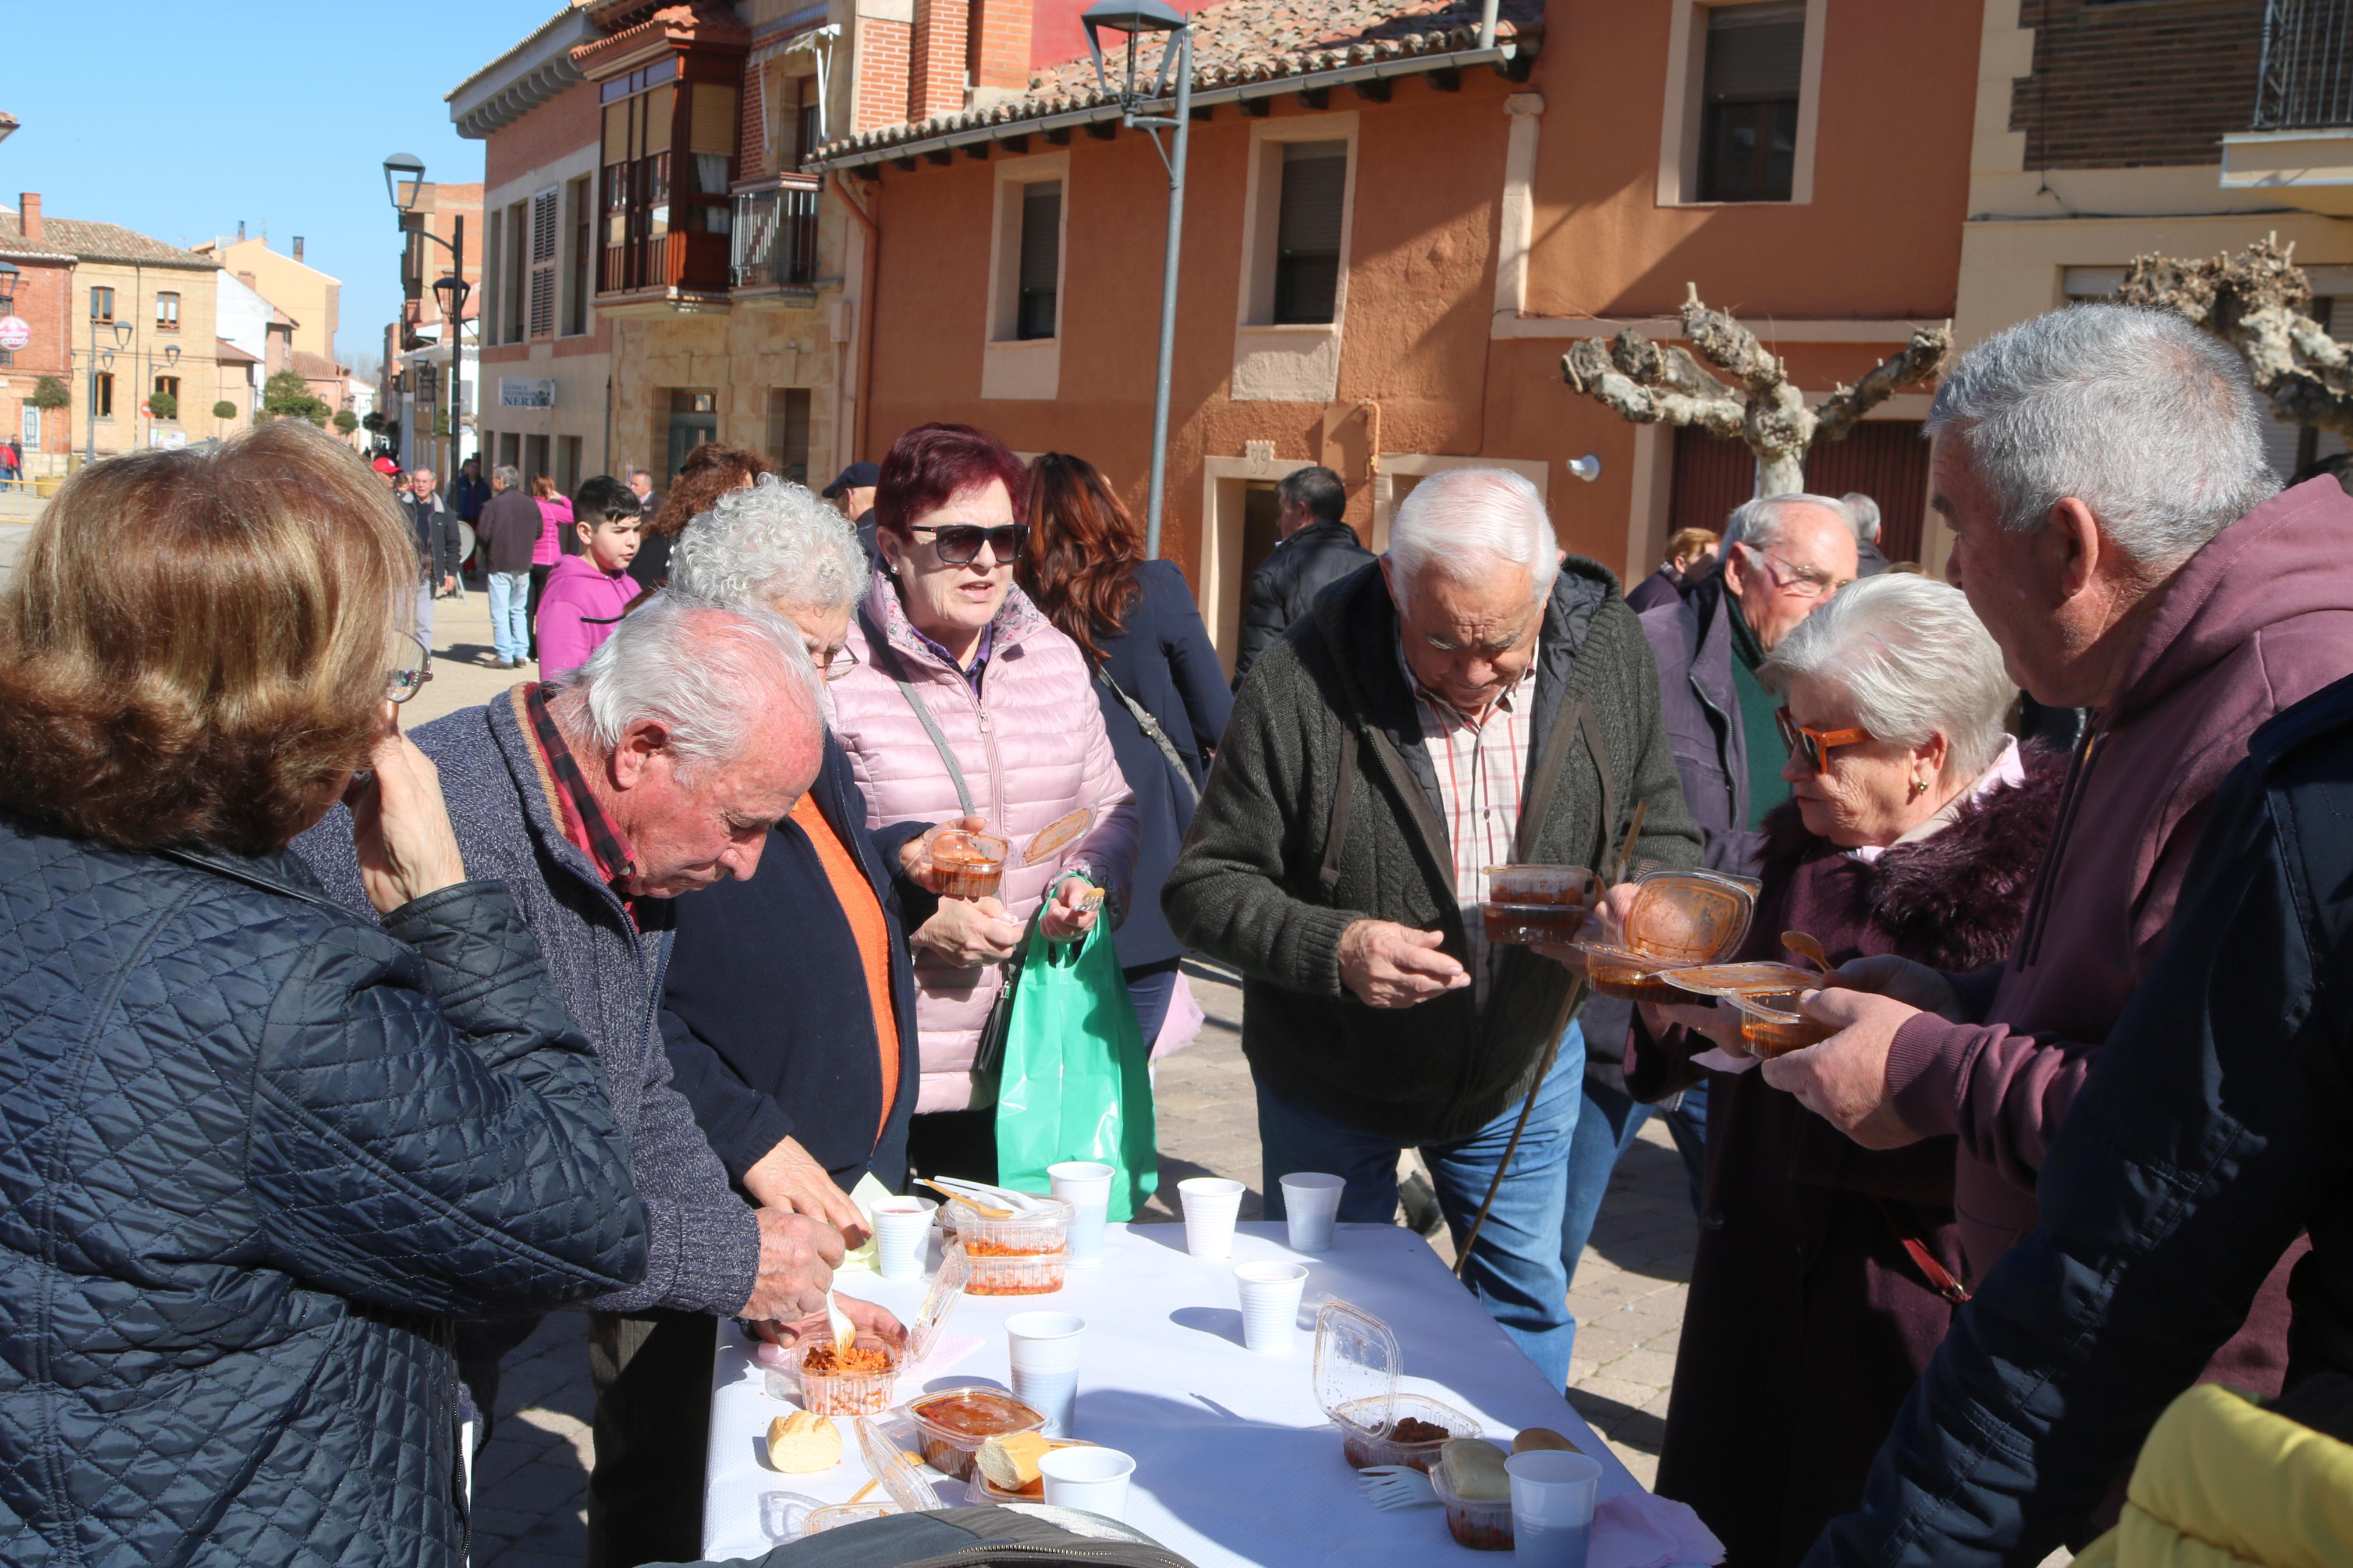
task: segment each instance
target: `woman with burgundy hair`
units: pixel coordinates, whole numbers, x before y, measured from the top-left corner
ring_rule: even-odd
[[[706,441],[690,450],[658,513],[641,533],[638,552],[630,564],[629,574],[644,589],[659,589],[668,582],[670,556],[674,540],[695,518],[712,510],[719,497],[733,490],[750,488],[761,475],[774,472],[773,466],[755,453]]]
[[[902,888],[915,963],[921,1084],[909,1135],[909,1161],[920,1174],[995,1178],[994,1083],[971,1070],[983,1028],[999,989],[1000,965],[1020,947],[1034,914],[1050,939],[1071,940],[1092,928],[1089,889],[1105,889],[1112,911],[1126,909],[1137,850],[1137,813],[1093,696],[1086,655],[1013,584],[1014,567],[1028,547],[1026,469],[997,438],[965,425],[932,424],[903,432],[881,465],[874,508],[881,567],[849,632],[847,653],[856,665],[825,689],[828,719],[867,800],[869,830],[911,820],[942,824],[972,815],[1012,845],[997,897],[937,898]],[[1050,825],[1083,809],[1086,829],[1034,864],[1023,864],[1029,841]]]
[[[1036,605],[1084,652],[1095,674],[1095,696],[1124,776],[1136,795],[1141,838],[1131,911],[1117,933],[1117,948],[1145,1041],[1159,1057],[1189,1042],[1202,1017],[1178,969],[1184,949],[1159,910],[1160,889],[1176,856],[1232,706],[1230,690],[1183,574],[1173,563],[1145,559],[1144,530],[1092,464],[1078,457],[1048,452],[1029,467],[1029,545],[1016,569],[1016,579]]]

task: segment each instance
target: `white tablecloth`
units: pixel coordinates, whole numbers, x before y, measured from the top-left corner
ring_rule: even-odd
[[[1558,1429],[1603,1466],[1603,1498],[1641,1488],[1416,1235],[1395,1226],[1340,1226],[1334,1251],[1314,1257],[1289,1252],[1279,1224],[1243,1225],[1230,1262],[1197,1261],[1187,1253],[1182,1225],[1112,1226],[1100,1268],[1070,1270],[1066,1289],[1050,1297],[964,1297],[947,1322],[941,1345],[899,1385],[899,1396],[971,1383],[1008,1384],[1006,1318],[1033,1309],[1076,1312],[1087,1321],[1074,1435],[1131,1453],[1137,1461],[1126,1521],[1203,1568],[1251,1564],[1339,1568],[1500,1560],[1454,1544],[1438,1509],[1383,1513],[1366,1504],[1312,1387],[1314,1310],[1335,1296],[1383,1318],[1401,1344],[1405,1389],[1430,1394],[1482,1419],[1488,1436],[1504,1439],[1533,1425]],[[747,1342],[733,1326],[723,1326],[715,1363],[702,1543],[709,1558],[754,1557],[772,1548],[761,1530],[759,1496],[772,1490],[845,1501],[870,1479],[850,1430],[843,1464],[823,1474],[788,1477],[768,1468],[763,1441],[769,1420],[790,1406],[768,1396]],[[1243,1348],[1231,1262],[1293,1258],[1311,1268],[1295,1353],[1279,1360]],[[912,1319],[923,1285],[845,1276],[840,1288]],[[940,1481],[944,1501],[961,1506],[960,1485]]]

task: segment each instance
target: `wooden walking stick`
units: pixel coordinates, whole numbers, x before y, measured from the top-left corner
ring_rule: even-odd
[[[1530,1119],[1535,1101],[1556,1058],[1560,1039],[1587,987],[1588,976],[1574,973],[1555,1019],[1549,1041],[1494,1176],[1460,1249],[1452,1272],[1461,1279],[1474,1246]],[[1623,879],[1647,813],[1647,801],[1637,803],[1617,861],[1611,887]]]

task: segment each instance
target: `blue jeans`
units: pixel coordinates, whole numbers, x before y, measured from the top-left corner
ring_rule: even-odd
[[[488,588],[494,653],[499,658],[521,663],[529,656],[528,623],[529,575],[528,571],[509,573],[494,572],[488,574]]]
[[[1471,1256],[1463,1279],[1489,1312],[1554,1386],[1565,1388],[1577,1323],[1567,1303],[1567,1279],[1559,1257],[1562,1212],[1567,1194],[1569,1152],[1577,1121],[1585,1051],[1582,1030],[1573,1022],[1564,1036],[1555,1065],[1539,1089],[1527,1126]],[[1346,1182],[1338,1215],[1345,1222],[1392,1224],[1398,1207],[1398,1142],[1363,1131],[1272,1093],[1261,1081],[1257,1088],[1265,1214],[1271,1220],[1284,1217],[1281,1176],[1307,1171],[1337,1174]],[[1517,1121],[1521,1101],[1515,1100],[1493,1120],[1462,1140],[1420,1149],[1457,1247],[1483,1201]]]
[[[1591,1081],[1583,1086],[1581,1109],[1573,1136],[1561,1237],[1561,1258],[1567,1277],[1573,1280],[1581,1255],[1588,1242],[1616,1163],[1656,1110],[1614,1089]],[[1706,1083],[1686,1089],[1676,1110],[1666,1114],[1668,1128],[1684,1163],[1694,1214],[1700,1210],[1705,1145]]]

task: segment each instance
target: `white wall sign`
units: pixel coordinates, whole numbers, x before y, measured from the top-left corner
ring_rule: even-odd
[[[500,405],[507,408],[553,408],[555,403],[556,383],[553,378],[523,378],[500,377]]]
[[[13,353],[26,348],[31,341],[32,332],[28,323],[21,318],[12,314],[0,317],[0,349]]]

